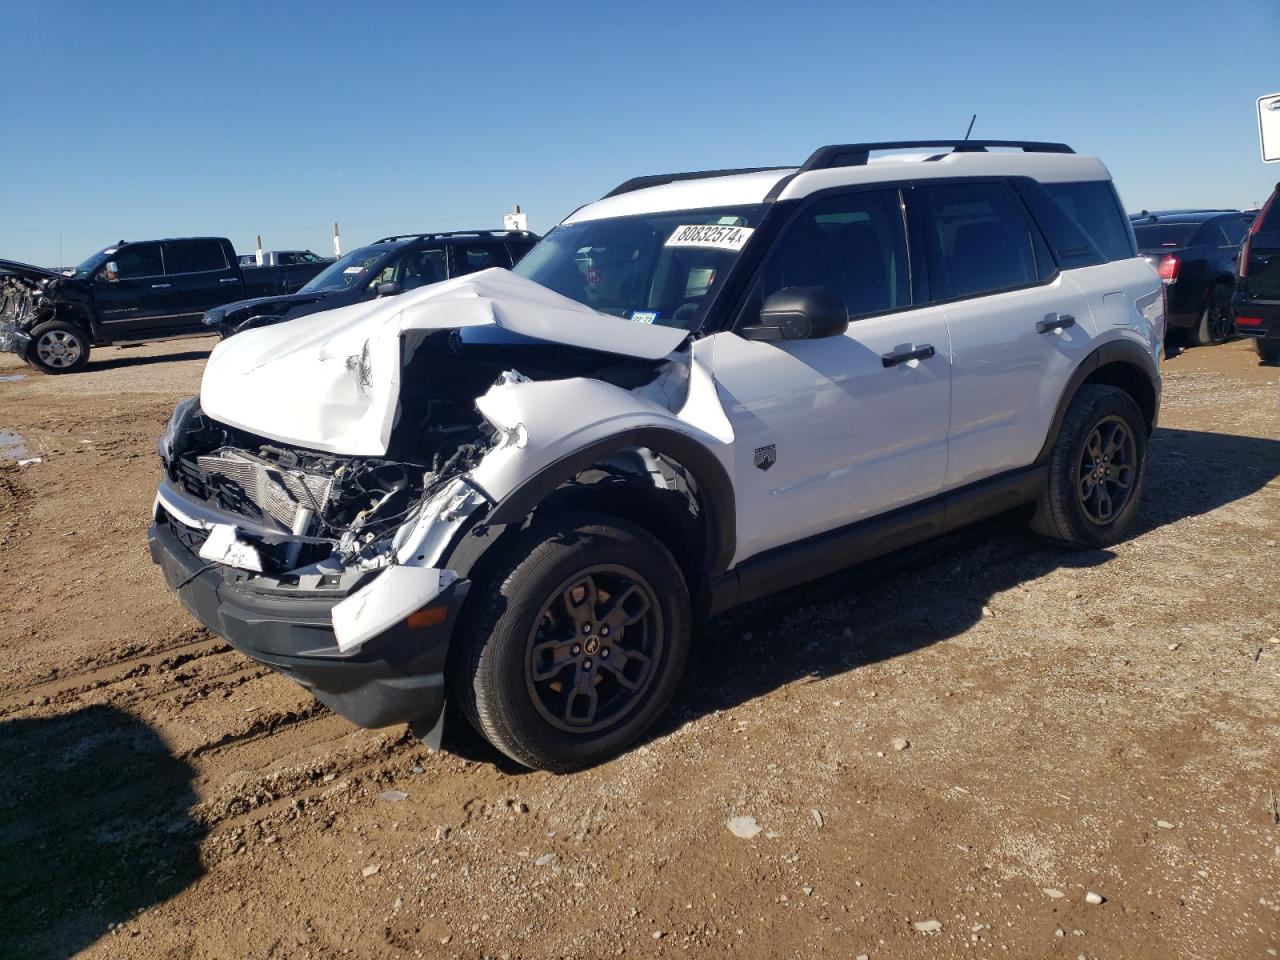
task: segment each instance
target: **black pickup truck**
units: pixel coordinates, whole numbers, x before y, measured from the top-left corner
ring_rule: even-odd
[[[52,374],[82,370],[92,347],[116,343],[147,341],[210,331],[199,322],[207,310],[229,302],[295,292],[328,265],[328,261],[257,267],[241,267],[231,242],[223,238],[182,238],[139,242],[121,242],[94,254],[73,270],[62,273],[0,259],[0,350],[16,353],[34,365]]]

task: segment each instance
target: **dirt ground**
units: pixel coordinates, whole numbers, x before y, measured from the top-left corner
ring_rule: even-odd
[[[1134,536],[1110,550],[1072,554],[1047,549],[1007,517],[735,611],[698,628],[689,679],[666,724],[648,743],[593,771],[562,777],[518,771],[457,724],[433,755],[401,729],[359,731],[199,628],[166,590],[144,539],[158,468],[153,443],[176,401],[197,391],[208,339],[98,352],[85,374],[49,378],[0,356],[0,876],[0,956],[7,958],[454,957],[1155,958],[1264,958],[1280,951],[1280,426],[1277,369],[1261,367],[1243,343],[1190,351],[1167,362],[1162,423],[1151,444],[1147,495]],[[762,831],[744,840],[725,827],[729,817],[753,817]]]

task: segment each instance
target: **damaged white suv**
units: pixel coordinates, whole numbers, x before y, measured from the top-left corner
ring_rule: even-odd
[[[1143,484],[1147,438],[1157,419],[1163,310],[1158,276],[1140,256],[1104,165],[1057,143],[932,141],[821,147],[800,167],[640,177],[568,216],[511,272],[497,269],[232,337],[212,352],[199,397],[180,404],[158,445],[164,468],[149,536],[153,558],[190,612],[244,653],[289,675],[357,725],[408,723],[437,745],[447,700],[499,749],[524,765],[562,771],[593,763],[637,740],[667,706],[686,666],[694,620],[1001,511],[1029,503],[1036,531],[1062,542],[1093,547],[1116,540],[1134,516]]]

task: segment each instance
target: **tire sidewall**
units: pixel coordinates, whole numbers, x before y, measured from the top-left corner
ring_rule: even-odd
[[[1060,455],[1054,458],[1055,480],[1059,495],[1067,498],[1067,510],[1075,540],[1082,544],[1104,546],[1114,543],[1121,538],[1139,508],[1146,478],[1147,466],[1147,431],[1140,412],[1129,396],[1120,390],[1112,389],[1086,398],[1088,406],[1061,448]],[[1135,480],[1124,508],[1108,523],[1101,526],[1088,517],[1078,497],[1078,471],[1083,450],[1089,436],[1100,421],[1113,415],[1122,419],[1133,437],[1135,448]]]
[[[505,603],[484,643],[478,682],[488,685],[491,717],[502,729],[496,731],[499,749],[515,745],[520,763],[536,760],[538,766],[555,770],[579,769],[618,752],[642,735],[666,708],[684,676],[689,646],[691,615],[687,589],[673,558],[657,541],[641,530],[611,519],[573,525],[571,532],[550,538],[558,544],[550,556],[536,547],[510,570],[497,592]],[[554,727],[536,709],[526,685],[526,656],[532,625],[557,588],[578,572],[595,565],[612,563],[630,567],[648,582],[662,617],[662,650],[655,667],[657,675],[640,703],[603,731],[577,735]],[[616,537],[616,533],[630,539],[629,543]]]
[[[77,325],[66,321],[55,320],[40,324],[31,330],[31,344],[26,358],[28,362],[45,373],[56,375],[77,372],[83,369],[87,364],[91,346],[89,337],[85,331]],[[41,337],[52,330],[62,330],[74,336],[80,345],[80,356],[73,364],[63,367],[53,367],[46,364],[40,359],[37,349],[37,345]]]

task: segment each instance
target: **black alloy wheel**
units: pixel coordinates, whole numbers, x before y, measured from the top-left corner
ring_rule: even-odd
[[[623,565],[594,565],[568,578],[547,598],[529,634],[525,676],[528,692],[539,714],[556,729],[574,733],[590,733],[605,729],[630,713],[645,698],[656,674],[654,666],[663,653],[663,626],[653,589],[639,573]]]
[[[1081,452],[1078,470],[1077,494],[1084,513],[1093,523],[1103,526],[1110,523],[1124,509],[1133,490],[1136,473],[1136,444],[1127,424],[1119,416],[1110,416],[1099,421],[1091,432]]]

